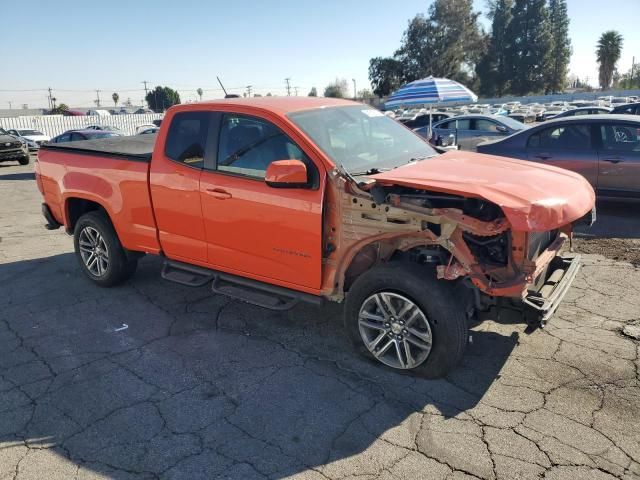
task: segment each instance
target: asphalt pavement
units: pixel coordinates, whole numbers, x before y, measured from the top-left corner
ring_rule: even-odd
[[[304,306],[287,313],[271,312],[209,293],[208,289],[183,287],[160,279],[161,260],[149,256],[141,261],[136,277],[120,288],[100,289],[82,277],[72,253],[72,239],[61,231],[45,231],[31,166],[0,165],[0,480],[47,479],[332,479],[583,479],[640,478],[640,343],[619,333],[623,326],[640,321],[640,268],[590,254],[563,305],[546,329],[527,333],[514,312],[497,313],[472,328],[472,341],[460,366],[444,380],[427,380],[394,372],[364,360],[352,352],[343,332],[339,305],[320,309]]]

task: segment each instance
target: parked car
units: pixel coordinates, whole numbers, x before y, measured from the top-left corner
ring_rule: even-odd
[[[411,129],[417,129],[425,126],[428,128],[430,120],[430,115],[427,113],[422,113],[417,115],[411,119],[400,120],[405,126]],[[431,117],[431,123],[432,125],[444,119],[452,117],[452,114],[445,112],[432,112]]]
[[[523,108],[518,108],[511,110],[507,116],[522,123],[530,123],[536,121],[536,114],[524,106]]]
[[[145,129],[144,129],[137,132],[137,135],[156,134],[161,129],[158,127],[150,127]]]
[[[111,116],[111,114],[108,110],[100,109],[91,109],[86,112],[87,117],[88,116]]]
[[[587,115],[604,114],[610,113],[612,109],[607,107],[587,106],[583,107],[580,107],[558,113],[558,114],[550,118],[554,119],[567,117]]]
[[[580,175],[546,166],[457,151],[439,155],[415,134],[373,108],[359,103],[322,97],[262,97],[172,106],[167,112],[158,137],[146,135],[64,145],[48,144],[41,149],[36,167],[36,182],[44,198],[43,212],[49,229],[61,227],[74,234],[75,253],[83,274],[98,286],[115,286],[133,275],[139,258],[145,254],[163,254],[162,278],[189,286],[207,285],[215,292],[274,310],[287,310],[299,302],[344,301],[345,331],[361,353],[387,366],[432,377],[445,375],[461,358],[468,340],[468,322],[478,305],[490,305],[498,297],[516,298],[530,314],[533,326],[543,324],[555,311],[578,271],[579,257],[559,254],[575,222],[593,209],[594,191]]]
[[[477,152],[527,160],[563,168],[579,173],[589,181],[600,197],[615,197],[619,198],[640,197],[640,143],[638,135],[640,131],[640,120],[628,115],[614,115],[608,114],[570,117],[553,119],[504,139],[478,145]]]
[[[94,130],[107,131],[121,135],[123,135],[126,133],[119,128],[114,126],[95,125],[91,125],[84,128],[87,130]]]
[[[85,129],[83,130],[69,130],[53,138],[49,143],[54,143],[54,144],[101,138],[119,137],[120,135],[114,132],[98,130]]]
[[[156,127],[156,125],[151,123],[152,124],[147,124],[137,125],[135,133],[137,134],[144,130]]]
[[[32,129],[26,129],[21,128],[17,129],[12,129],[8,130],[8,133],[16,137],[22,141],[22,143],[26,145],[29,151],[35,151],[39,149],[41,145],[49,141],[50,137],[46,135],[39,131]]]
[[[528,127],[520,122],[509,117],[485,115],[463,115],[442,121],[433,125],[432,144],[439,146],[458,145],[460,149],[475,151],[475,147],[480,143],[492,138],[507,136]],[[424,137],[428,134],[428,127],[424,127],[415,131]]]
[[[15,161],[19,162],[21,165],[25,165],[29,164],[30,159],[27,147],[16,137],[10,134],[4,129],[0,128],[0,162]]]
[[[628,103],[626,104],[618,105],[612,109],[610,113],[615,114],[639,115],[640,115],[640,103]]]

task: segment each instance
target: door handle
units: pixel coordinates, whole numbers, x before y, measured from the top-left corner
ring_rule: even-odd
[[[215,198],[223,200],[226,199],[232,198],[232,194],[223,189],[219,188],[208,188],[207,187],[206,192]]]
[[[624,162],[624,160],[622,157],[614,156],[615,157],[610,157],[602,158],[602,160],[608,162],[616,164],[619,163]]]
[[[542,160],[546,160],[552,157],[551,156],[551,155],[547,153],[540,153],[542,154],[535,155],[534,158],[537,158]]]

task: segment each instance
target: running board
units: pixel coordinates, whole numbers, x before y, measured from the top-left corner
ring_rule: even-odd
[[[202,286],[211,281],[215,277],[215,272],[198,266],[170,260],[166,260],[161,273],[162,278],[171,281],[187,286],[198,287]]]
[[[319,306],[323,303],[321,297],[250,279],[167,259],[162,270],[162,278],[184,285],[198,287],[212,281],[212,292],[220,294],[255,305],[272,310],[289,310],[301,301]]]

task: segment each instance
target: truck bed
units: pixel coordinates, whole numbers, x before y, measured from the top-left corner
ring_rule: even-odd
[[[104,138],[62,143],[59,144],[51,143],[43,145],[40,149],[51,150],[88,155],[92,155],[114,157],[135,161],[150,162],[156,138],[155,134]]]
[[[131,250],[156,253],[160,250],[152,208],[148,180],[150,162],[156,135],[142,135],[133,137],[115,137],[46,145],[40,149],[35,167],[37,183],[55,220],[71,232],[73,223],[73,213],[79,202],[92,202],[103,208],[108,214],[123,246]]]

